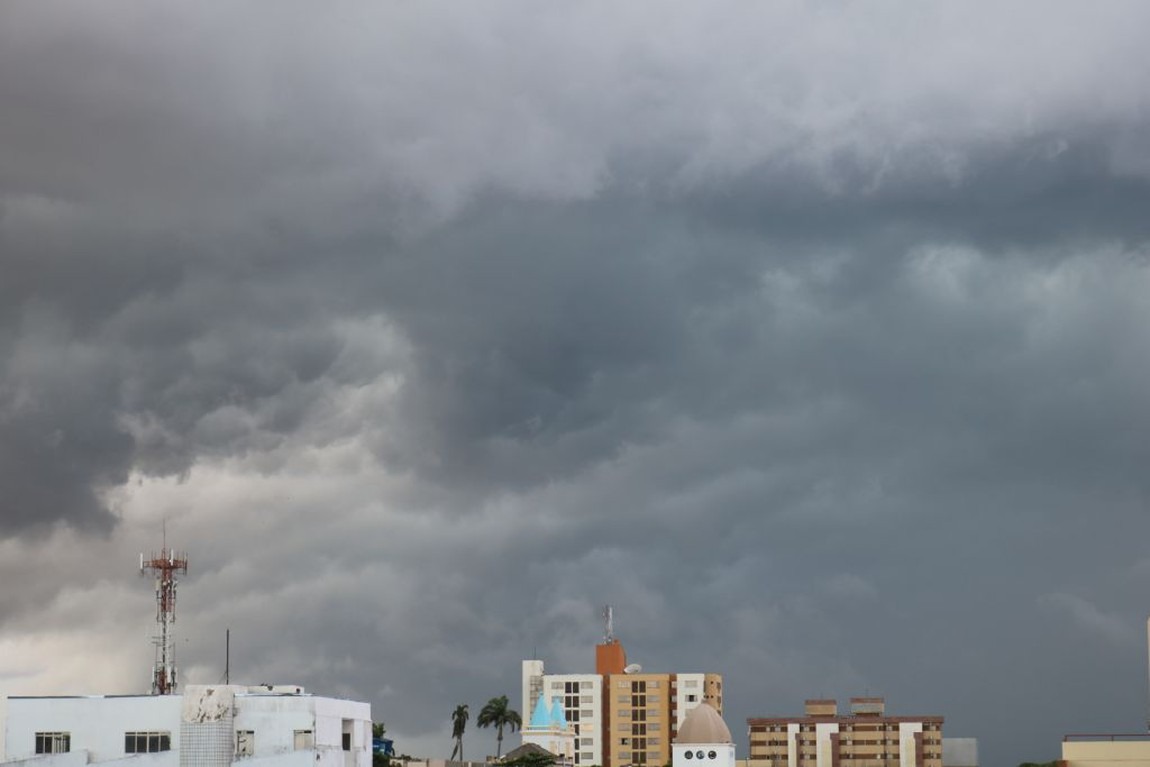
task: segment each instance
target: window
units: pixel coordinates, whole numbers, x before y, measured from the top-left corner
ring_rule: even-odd
[[[66,753],[70,751],[70,733],[66,732],[37,732],[35,735],[35,754],[42,754]]]
[[[153,732],[125,732],[125,753],[150,753],[167,751],[171,750],[171,743],[170,732],[164,731],[157,731]]]
[[[581,695],[580,698],[580,705],[588,705],[593,703],[593,695]]]
[[[352,719],[341,719],[342,745],[342,750],[346,752],[352,750],[352,737],[354,724]]]
[[[576,717],[576,720],[581,719],[588,719],[593,718],[594,712],[592,709],[585,709],[578,712],[579,717]]]
[[[237,730],[235,733],[235,755],[238,757],[254,756],[254,731],[241,731]]]
[[[687,702],[688,702],[694,703],[692,702],[697,702],[697,695],[695,694],[689,694],[686,696]]]
[[[295,730],[293,734],[293,746],[295,750],[310,750],[314,748],[314,735],[312,730]]]
[[[592,761],[593,757],[593,752],[582,752],[576,756],[581,756],[583,761],[587,761],[588,762]]]
[[[593,687],[593,683],[589,681],[581,681],[580,684],[580,688],[584,690],[591,690]]]

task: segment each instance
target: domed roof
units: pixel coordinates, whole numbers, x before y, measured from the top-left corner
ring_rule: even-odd
[[[675,743],[680,744],[709,744],[732,743],[730,731],[720,715],[713,707],[706,702],[702,702],[686,714],[682,724],[679,729]]]

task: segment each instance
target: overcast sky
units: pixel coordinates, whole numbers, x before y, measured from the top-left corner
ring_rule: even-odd
[[[190,553],[176,623],[184,682],[219,682],[230,626],[233,681],[300,683],[318,693],[368,699],[404,753],[447,757],[453,707],[507,693],[518,706],[520,660],[537,653],[553,672],[591,672],[603,603],[615,604],[616,632],[646,670],[724,673],[726,718],[745,757],[745,718],[799,713],[806,697],[886,694],[891,713],[945,715],[944,735],[979,737],[984,766],[1057,758],[1064,732],[1144,730],[1147,708],[1146,616],[1150,609],[1150,3],[1130,2],[575,2],[15,2],[0,3],[0,694],[98,693],[147,690],[154,614],[151,582],[136,577],[137,554],[169,542]],[[467,755],[494,753],[494,737],[470,727]]]

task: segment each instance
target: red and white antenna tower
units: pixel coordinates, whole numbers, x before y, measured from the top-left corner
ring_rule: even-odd
[[[165,543],[157,556],[154,552],[148,560],[140,553],[140,573],[150,572],[155,575],[155,590],[157,605],[156,620],[160,627],[159,632],[152,640],[155,647],[155,658],[152,676],[152,695],[165,695],[174,693],[177,686],[177,670],[174,662],[175,648],[171,626],[176,620],[175,611],[178,580],[175,575],[187,572],[188,559],[185,553],[168,549]]]

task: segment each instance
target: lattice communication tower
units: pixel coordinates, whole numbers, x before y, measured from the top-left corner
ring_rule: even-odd
[[[140,574],[150,573],[155,576],[155,591],[157,606],[156,622],[159,626],[159,633],[153,637],[155,656],[152,675],[152,695],[174,694],[177,686],[177,670],[175,664],[175,646],[172,628],[176,618],[177,575],[186,573],[188,564],[187,554],[168,549],[165,544],[158,555],[154,553],[147,559],[140,554]]]

